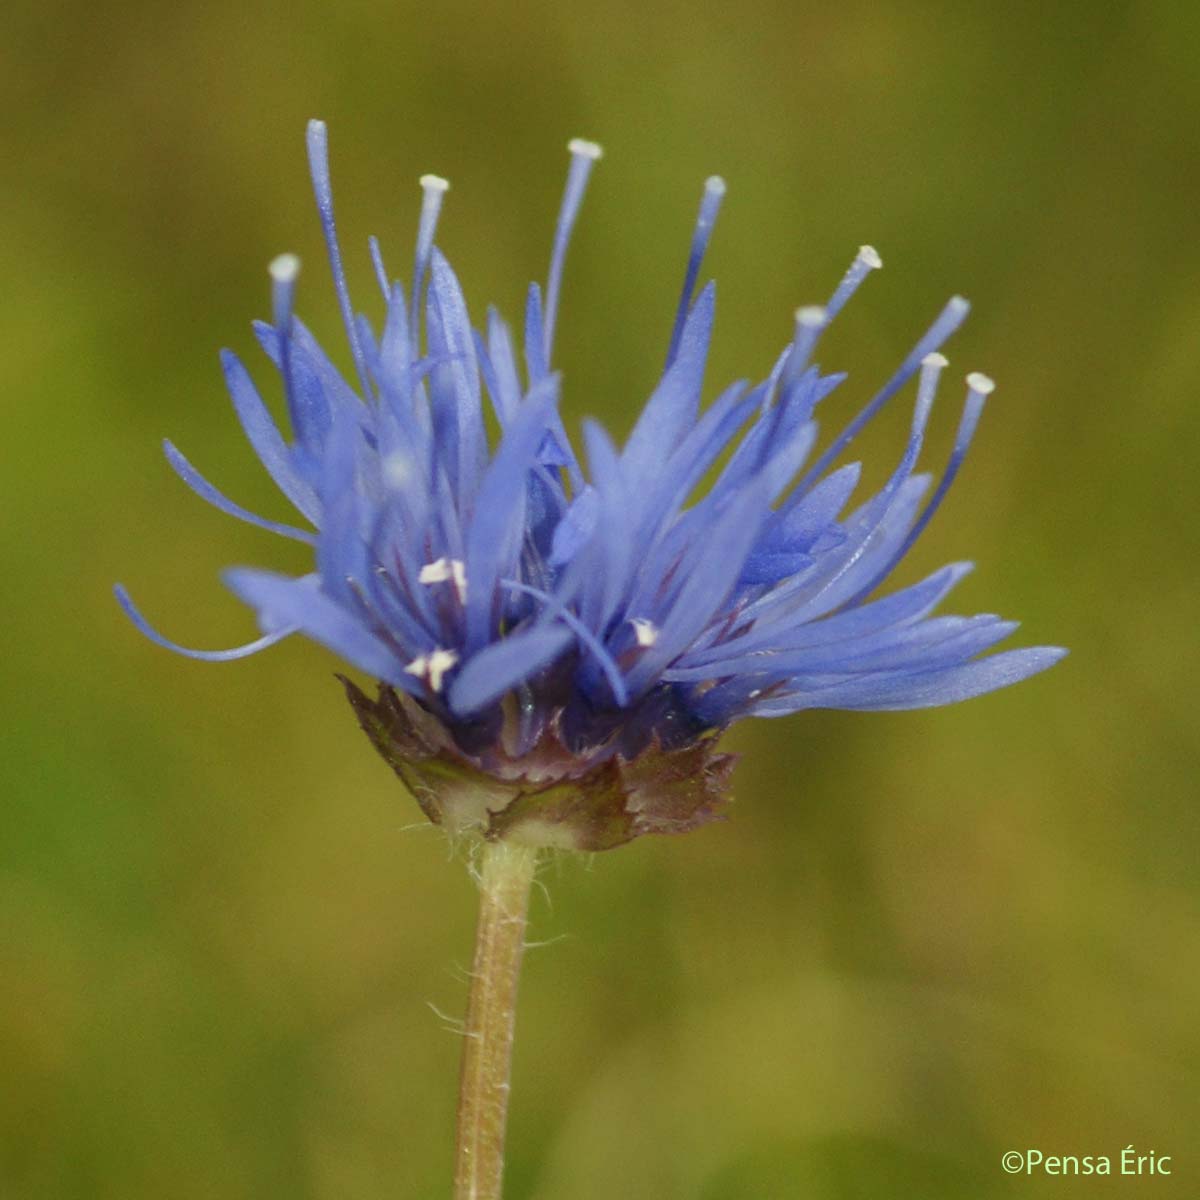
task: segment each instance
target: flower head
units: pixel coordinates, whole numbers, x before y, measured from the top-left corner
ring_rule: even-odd
[[[234,659],[301,632],[381,682],[378,699],[345,682],[361,724],[435,821],[496,836],[601,849],[642,833],[686,829],[718,813],[730,761],[714,752],[715,735],[743,716],[781,716],[809,708],[906,709],[955,702],[1024,679],[1057,661],[1063,650],[1039,646],[980,657],[1016,628],[997,616],[930,616],[970,566],[960,562],[888,595],[876,594],[933,517],[962,464],[993,382],[969,374],[955,446],[938,482],[914,472],[945,360],[939,350],[968,314],[966,300],[951,298],[889,380],[819,453],[815,412],[846,376],[822,373],[812,358],[822,332],[881,259],[863,246],[826,305],[798,309],[791,339],[761,384],[732,384],[704,409],[700,400],[714,313],[714,285],[694,290],[726,185],[716,176],[706,182],[663,374],[622,448],[596,422],[584,421],[580,456],[559,415],[560,380],[552,354],[567,247],[600,147],[575,140],[545,290],[529,288],[520,363],[510,330],[493,309],[480,329],[472,324],[458,279],[433,242],[447,182],[426,175],[411,286],[392,280],[374,238],[370,246],[386,316],[379,330],[351,307],[333,215],[325,126],[313,121],[307,143],[316,199],[355,371],[349,383],[292,311],[300,262],[289,254],[271,262],[273,321],[254,326],[259,342],[281,376],[293,438],[283,436],[239,359],[226,350],[221,361],[237,415],[263,465],[312,530],[259,518],[223,496],[167,441],[167,461],[198,494],[229,514],[315,547],[315,570],[297,579],[253,568],[227,571],[226,584],[257,611],[262,638],[220,653],[186,650],[153,631],[120,587],[117,596],[138,627],[158,643],[200,659]],[[853,438],[915,378],[916,396],[908,440],[882,489],[849,509],[860,466],[838,464]],[[500,433],[488,439],[485,396]],[[715,470],[715,480],[697,500],[695,490]]]

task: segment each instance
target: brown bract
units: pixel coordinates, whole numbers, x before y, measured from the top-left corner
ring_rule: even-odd
[[[685,747],[665,750],[655,743],[630,760],[608,746],[577,756],[562,743],[555,724],[520,759],[509,756],[502,743],[484,758],[467,755],[455,745],[444,725],[409,697],[382,683],[374,700],[348,679],[339,675],[360,725],[372,743],[412,793],[428,818],[454,834],[475,833],[490,841],[504,840],[527,845],[590,851],[608,850],[643,835],[684,833],[723,816],[735,756],[716,752],[716,736],[705,736]]]

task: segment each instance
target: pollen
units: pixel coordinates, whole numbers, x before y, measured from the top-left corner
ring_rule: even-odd
[[[426,585],[452,581],[459,599],[465,601],[467,589],[465,566],[461,560],[442,557],[421,567],[417,581]]]
[[[641,647],[649,647],[654,645],[658,639],[659,631],[655,624],[647,618],[631,618],[630,623],[633,627],[637,645]]]
[[[572,138],[568,144],[568,149],[571,154],[581,156],[594,160],[599,160],[603,155],[603,148],[596,142],[581,138]]]
[[[431,654],[418,656],[404,668],[406,673],[426,680],[433,692],[441,692],[444,675],[458,663],[459,655],[455,651],[437,647]]]
[[[285,283],[294,282],[299,275],[301,263],[299,257],[293,253],[283,253],[274,258],[269,265],[268,270],[272,278],[278,282]]]

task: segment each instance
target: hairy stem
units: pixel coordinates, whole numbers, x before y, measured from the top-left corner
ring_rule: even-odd
[[[505,1132],[517,992],[529,895],[536,864],[537,850],[497,841],[484,846],[479,879],[480,905],[463,1046],[458,1107],[454,1200],[497,1200],[501,1197]]]

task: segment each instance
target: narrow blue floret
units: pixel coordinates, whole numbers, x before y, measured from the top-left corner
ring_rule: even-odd
[[[272,321],[254,326],[259,344],[280,375],[292,439],[281,433],[240,359],[223,351],[222,366],[238,418],[263,466],[312,530],[257,516],[227,497],[167,441],[167,460],[188,486],[224,513],[315,547],[314,573],[295,579],[246,567],[226,572],[228,586],[256,611],[264,637],[230,651],[191,651],[156,633],[120,586],[116,596],[136,626],[160,646],[209,660],[242,657],[299,632],[415,700],[464,743],[505,736],[527,746],[553,726],[573,749],[593,755],[607,746],[628,756],[647,744],[680,745],[746,716],[777,716],[812,708],[904,709],[956,702],[1025,679],[1058,661],[1065,651],[1045,646],[986,655],[1017,628],[996,616],[931,616],[970,564],[955,564],[889,595],[876,595],[924,531],[959,473],[993,384],[971,374],[953,450],[936,486],[916,469],[945,361],[939,350],[967,316],[967,301],[951,298],[891,378],[819,454],[816,412],[846,377],[822,372],[812,359],[825,328],[882,260],[864,245],[825,306],[797,310],[793,337],[761,384],[735,383],[704,409],[701,402],[715,313],[715,285],[695,289],[726,186],[717,176],[705,183],[663,373],[622,449],[595,422],[584,422],[582,458],[565,432],[553,352],[567,249],[600,147],[575,140],[545,290],[530,286],[521,356],[509,328],[494,310],[476,327],[456,275],[434,242],[447,182],[427,175],[410,285],[391,279],[374,238],[370,255],[386,311],[381,327],[353,311],[334,219],[325,126],[312,121],[307,143],[314,191],[356,379],[352,387],[293,313],[299,262],[288,254],[272,262]],[[848,511],[860,465],[839,462],[855,436],[917,377],[910,433],[884,486]],[[490,442],[483,409],[486,396],[501,434]],[[716,478],[698,499],[694,489],[724,459]],[[519,734],[503,715],[515,701]]]

